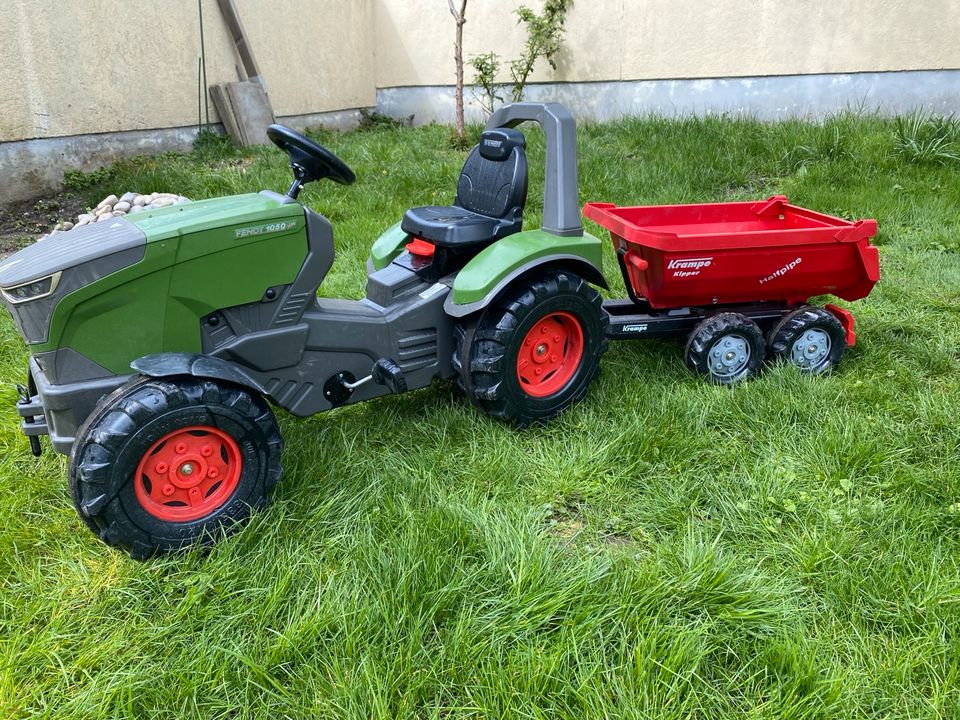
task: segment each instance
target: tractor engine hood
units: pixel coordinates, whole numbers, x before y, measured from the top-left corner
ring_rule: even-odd
[[[14,319],[21,334],[29,345],[46,342],[51,317],[59,299],[76,290],[143,259],[146,245],[146,235],[139,227],[124,219],[114,219],[80,227],[67,232],[57,233],[16,253],[0,264],[0,295]]]

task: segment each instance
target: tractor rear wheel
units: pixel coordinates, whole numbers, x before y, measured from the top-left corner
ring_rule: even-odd
[[[698,324],[689,338],[685,352],[686,365],[715,384],[734,384],[750,378],[758,373],[764,360],[766,347],[762,332],[754,321],[742,314],[726,312],[717,314],[707,318]]]
[[[282,441],[274,415],[263,398],[239,386],[192,377],[158,378],[137,377],[105,398],[80,428],[70,457],[69,482],[74,505],[87,526],[104,542],[124,549],[138,560],[197,544],[207,544],[236,528],[249,517],[251,510],[266,505],[269,492],[280,478]]]
[[[846,333],[838,318],[826,309],[806,305],[786,315],[770,332],[769,348],[771,359],[786,361],[799,369],[801,373],[815,375],[829,372],[836,367],[841,360],[846,347]]]
[[[458,327],[454,366],[459,372],[459,384],[474,404],[486,413],[520,427],[550,419],[584,397],[590,384],[599,373],[601,356],[607,348],[606,328],[610,320],[602,309],[602,300],[598,293],[579,276],[565,271],[552,271],[518,280],[488,307],[474,323]]]

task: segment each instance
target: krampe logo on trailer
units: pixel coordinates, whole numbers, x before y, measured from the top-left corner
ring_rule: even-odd
[[[687,277],[699,275],[701,270],[711,266],[714,259],[712,256],[708,257],[673,259],[668,262],[667,269],[673,270],[673,277]]]

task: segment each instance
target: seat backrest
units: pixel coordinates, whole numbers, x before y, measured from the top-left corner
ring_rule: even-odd
[[[479,144],[472,149],[463,167],[458,183],[455,205],[489,217],[503,218],[515,211],[521,214],[527,195],[527,162],[525,152],[525,139],[522,133],[516,130],[504,128],[497,128],[482,132]]]

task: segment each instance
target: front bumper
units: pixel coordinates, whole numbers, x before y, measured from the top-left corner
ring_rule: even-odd
[[[39,454],[39,436],[48,435],[55,451],[69,456],[79,427],[102,398],[129,380],[132,375],[112,376],[63,384],[52,384],[33,357],[28,365],[28,382],[25,387],[21,386],[17,406],[18,414],[22,417],[21,430],[31,441],[34,454]]]

